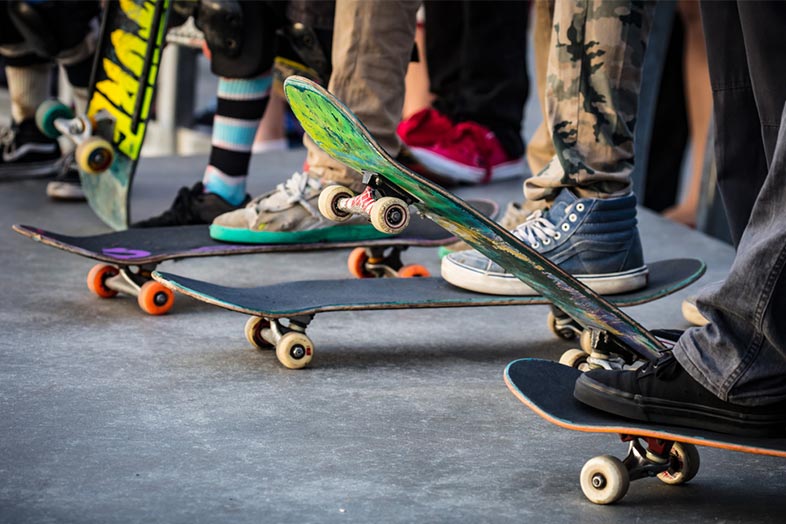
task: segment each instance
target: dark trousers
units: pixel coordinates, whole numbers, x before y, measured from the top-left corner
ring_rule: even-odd
[[[526,69],[526,33],[529,4],[523,1],[428,1],[424,2],[426,17],[426,52],[431,90],[437,97],[434,107],[455,121],[472,120],[489,128],[494,132],[509,155],[520,158],[524,153],[524,144],[521,135],[521,121],[529,87]]]
[[[733,242],[738,245],[771,164],[786,95],[786,68],[782,67],[786,49],[783,32],[786,27],[786,5],[780,2],[712,2],[704,1],[701,6],[714,104],[715,150],[719,188],[727,214]]]

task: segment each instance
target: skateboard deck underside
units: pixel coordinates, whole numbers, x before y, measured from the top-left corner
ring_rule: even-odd
[[[550,422],[564,428],[582,432],[607,433],[656,438],[749,453],[786,457],[786,438],[739,437],[708,431],[634,421],[622,418],[591,408],[574,399],[573,394],[574,385],[581,371],[550,361],[535,359],[522,359],[510,363],[505,370],[505,381],[509,388],[525,405]]]
[[[93,69],[87,115],[93,117],[100,113],[109,115],[114,122],[113,129],[98,128],[96,133],[113,143],[116,158],[108,170],[96,175],[80,171],[80,179],[87,201],[98,217],[115,230],[126,229],[130,221],[129,204],[131,185],[145,135],[157,77],[170,0],[121,0],[108,2],[102,24],[100,40]]]
[[[306,79],[291,76],[284,85],[291,108],[311,138],[330,156],[361,172],[378,174],[415,199],[414,205],[430,218],[514,274],[556,305],[583,326],[604,330],[614,336],[643,357],[654,359],[663,348],[659,341],[644,328],[530,248],[503,228],[466,208],[462,201],[435,184],[418,176],[397,163],[379,147],[360,121],[339,101],[322,88]]]
[[[358,247],[391,246],[440,246],[455,241],[455,237],[429,220],[414,217],[404,234],[393,237],[375,240],[346,242],[285,244],[231,244],[214,240],[209,235],[209,226],[204,225],[135,229],[104,234],[80,237],[60,234],[25,225],[14,225],[13,229],[18,233],[49,246],[96,260],[119,265],[131,265],[154,264],[167,260],[206,256],[318,250]],[[482,213],[492,216],[497,212],[497,205],[490,201],[474,200],[470,203]]]
[[[227,287],[168,273],[154,272],[154,278],[171,289],[217,306],[242,313],[273,318],[312,314],[331,311],[372,310],[549,304],[549,301],[539,296],[499,296],[479,294],[458,288],[439,278],[317,280],[294,282],[250,288]],[[650,287],[637,292],[607,298],[618,306],[630,306],[651,301],[677,291],[695,281],[704,272],[704,264],[698,260],[684,259],[655,262],[650,265]]]

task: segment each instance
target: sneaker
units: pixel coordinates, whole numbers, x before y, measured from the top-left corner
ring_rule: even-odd
[[[81,184],[78,170],[74,161],[73,154],[69,154],[63,168],[55,178],[47,184],[46,191],[47,196],[55,200],[74,201],[85,201],[85,196]]]
[[[675,425],[746,436],[774,436],[786,433],[786,402],[771,405],[754,407],[737,405],[722,400],[694,380],[678,362],[671,351],[667,351],[656,363],[648,363],[636,370],[591,370],[581,375],[575,384],[574,397],[581,402],[597,409],[632,419],[662,424]]]
[[[201,181],[190,188],[182,187],[179,191],[171,207],[160,215],[141,221],[132,224],[131,227],[136,228],[160,227],[188,225],[210,224],[215,218],[224,213],[241,208],[250,200],[247,194],[245,201],[238,206],[232,205],[217,194],[204,192],[204,187]]]
[[[447,134],[451,132],[453,125],[452,121],[445,115],[437,110],[432,108],[426,108],[415,113],[398,124],[397,129],[397,134],[405,145],[410,148],[421,148],[434,146],[439,141]]]
[[[613,294],[627,292],[647,286],[648,271],[643,262],[642,248],[636,223],[636,198],[632,195],[610,199],[578,198],[570,189],[563,189],[547,210],[537,210],[522,224],[513,230],[513,234],[534,250],[546,257],[599,294]],[[502,295],[537,295],[532,288],[497,264],[475,250],[452,253],[441,260],[442,275],[445,280],[459,287],[482,293]]]
[[[47,138],[37,127],[33,119],[26,119],[19,124],[0,130],[0,176],[6,177],[25,176],[53,176],[62,168],[63,160],[57,139]]]
[[[318,197],[325,186],[319,179],[309,176],[307,172],[296,172],[285,182],[278,185],[276,189],[254,199],[241,209],[221,215],[214,220],[210,228],[210,234],[213,239],[229,242],[268,244],[310,243],[323,242],[343,242],[375,239],[389,236],[376,230],[365,217],[355,215],[344,223],[334,223],[323,217],[318,209]]]
[[[703,326],[709,323],[708,319],[702,315],[698,309],[695,296],[690,296],[682,302],[681,308],[683,316],[687,321],[696,326]]]
[[[450,132],[442,135],[435,144],[425,146],[409,145],[413,155],[429,170],[442,176],[447,177],[457,182],[475,184],[516,177],[524,174],[525,170],[524,157],[509,158],[494,133],[487,128],[474,122],[467,121],[455,125]]]

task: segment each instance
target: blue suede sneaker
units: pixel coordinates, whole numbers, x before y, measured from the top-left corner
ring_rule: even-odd
[[[522,224],[513,230],[515,236],[600,294],[614,294],[627,292],[647,286],[648,271],[644,263],[636,217],[636,198],[632,195],[610,199],[578,198],[570,189],[563,189],[547,210],[535,212]],[[512,274],[477,251],[470,250],[451,253],[442,259],[442,277],[456,286],[476,292],[500,295],[538,295],[535,291]]]

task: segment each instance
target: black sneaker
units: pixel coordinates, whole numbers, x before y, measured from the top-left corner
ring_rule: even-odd
[[[786,402],[754,407],[737,405],[721,400],[694,380],[682,367],[669,350],[655,363],[649,363],[634,371],[591,370],[580,376],[574,388],[574,398],[597,409],[632,419],[670,425],[676,425],[745,436],[773,436],[786,434]]]
[[[36,126],[34,119],[27,119],[16,125],[0,130],[0,177],[47,176],[56,175],[63,165],[63,160],[57,140],[46,137]]]
[[[58,175],[51,181],[47,185],[46,192],[49,197],[55,200],[76,201],[85,201],[85,196],[81,184],[78,170],[74,161],[73,154],[70,154],[66,159],[65,164]]]
[[[170,209],[160,215],[132,224],[131,227],[137,228],[160,227],[186,225],[210,224],[219,215],[244,207],[251,200],[248,194],[245,199],[240,205],[235,206],[229,203],[221,197],[212,193],[205,193],[203,184],[199,182],[190,188],[184,187],[180,189]]]

